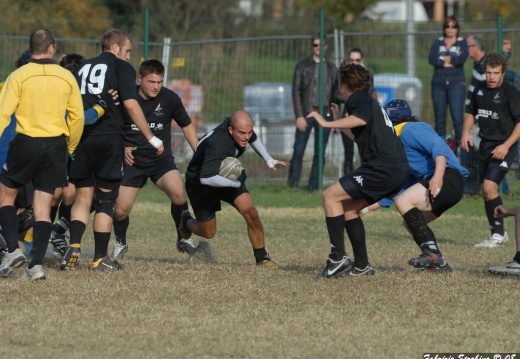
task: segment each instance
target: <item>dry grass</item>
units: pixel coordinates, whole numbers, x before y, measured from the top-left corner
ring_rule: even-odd
[[[0,356],[46,358],[68,356],[78,357],[175,358],[420,358],[424,352],[512,352],[518,349],[518,316],[519,278],[497,277],[486,274],[486,267],[510,260],[514,252],[513,242],[499,249],[475,249],[472,245],[487,234],[482,209],[475,214],[474,207],[483,208],[480,199],[467,200],[433,225],[442,249],[456,272],[449,274],[417,274],[405,263],[418,251],[401,225],[400,216],[393,210],[382,210],[365,216],[370,259],[377,272],[374,277],[321,280],[314,277],[322,269],[328,252],[328,242],[318,193],[315,208],[283,208],[259,206],[268,241],[268,250],[283,269],[274,271],[256,267],[242,218],[227,205],[218,216],[218,233],[211,242],[215,263],[210,263],[178,253],[175,246],[168,206],[164,200],[156,201],[156,193],[147,189],[138,200],[132,214],[129,232],[130,248],[124,272],[98,273],[87,270],[93,246],[89,227],[84,244],[82,266],[74,272],[60,272],[51,256],[46,270],[47,281],[27,284],[14,278],[0,281],[2,311]],[[506,220],[511,235],[512,221]]]

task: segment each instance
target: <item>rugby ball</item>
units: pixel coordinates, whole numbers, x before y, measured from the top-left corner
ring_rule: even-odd
[[[237,158],[233,157],[228,157],[222,160],[219,172],[219,175],[226,178],[231,180],[236,181],[242,172],[243,168],[241,162]]]

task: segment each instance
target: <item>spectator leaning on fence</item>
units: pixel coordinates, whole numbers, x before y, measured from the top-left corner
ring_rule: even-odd
[[[435,130],[440,137],[446,138],[446,132],[447,108],[449,108],[452,119],[455,132],[455,139],[457,146],[460,145],[464,112],[464,105],[466,93],[465,77],[464,72],[464,64],[468,56],[468,50],[466,41],[460,35],[460,25],[457,19],[453,16],[448,16],[443,23],[443,35],[435,40],[431,46],[429,54],[429,62],[434,68],[431,86],[431,92],[434,110],[435,120]]]
[[[311,36],[312,55],[298,62],[294,72],[292,88],[292,97],[296,120],[296,132],[292,158],[288,176],[288,187],[295,188],[299,186],[302,170],[302,164],[306,146],[311,132],[314,127],[314,153],[311,171],[307,188],[310,191],[318,189],[319,179],[319,127],[314,119],[305,117],[310,113],[319,111],[319,78],[320,56],[320,37],[318,34]],[[331,121],[330,108],[330,102],[340,101],[338,90],[338,72],[336,67],[332,62],[325,60],[324,68],[323,93],[324,104],[323,109],[326,119]],[[323,143],[323,163],[325,163],[325,152],[331,129],[323,129],[322,133]],[[325,38],[323,46],[325,52],[327,48],[327,41]]]

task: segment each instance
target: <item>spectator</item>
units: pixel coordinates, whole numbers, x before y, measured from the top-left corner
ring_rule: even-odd
[[[319,127],[314,119],[305,117],[310,113],[319,111],[319,78],[320,56],[320,37],[317,33],[311,37],[312,55],[298,62],[295,68],[292,87],[292,96],[296,120],[296,129],[294,147],[288,175],[288,187],[297,188],[300,182],[304,152],[311,132],[314,128],[314,153],[311,171],[307,188],[310,192],[318,189],[319,181]],[[326,118],[330,121],[330,102],[339,97],[337,90],[338,84],[338,74],[336,66],[331,61],[325,60],[324,70],[323,93],[324,104],[323,109]],[[323,145],[323,165],[325,162],[325,152],[331,129],[323,129],[322,133]],[[327,39],[323,45],[323,51],[327,49]]]
[[[453,16],[447,16],[443,24],[443,35],[435,40],[430,49],[429,56],[429,62],[434,68],[431,86],[431,92],[434,110],[435,120],[435,130],[440,137],[445,139],[446,135],[446,130],[447,108],[449,107],[455,133],[455,138],[456,146],[460,145],[464,112],[464,101],[466,94],[466,90],[464,70],[464,63],[468,56],[468,49],[466,41],[460,35],[460,26],[458,20]]]
[[[473,146],[473,141],[469,133],[475,122],[477,115],[480,129],[479,135],[481,139],[479,150],[479,177],[482,184],[482,192],[486,214],[491,232],[491,236],[476,244],[475,247],[497,247],[509,240],[504,228],[503,218],[495,218],[494,213],[496,207],[502,205],[502,199],[498,191],[499,185],[511,166],[516,154],[516,148],[520,133],[520,92],[512,85],[504,80],[504,76],[507,69],[507,62],[500,54],[492,53],[487,55],[483,63],[487,82],[478,84],[474,89],[473,94],[467,107],[461,146],[464,151],[469,151],[469,147]]]

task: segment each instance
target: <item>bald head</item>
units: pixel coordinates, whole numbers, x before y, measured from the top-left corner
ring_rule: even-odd
[[[228,130],[231,136],[236,143],[242,147],[246,147],[249,140],[253,134],[253,121],[249,113],[242,110],[238,110],[232,114],[230,124]]]

